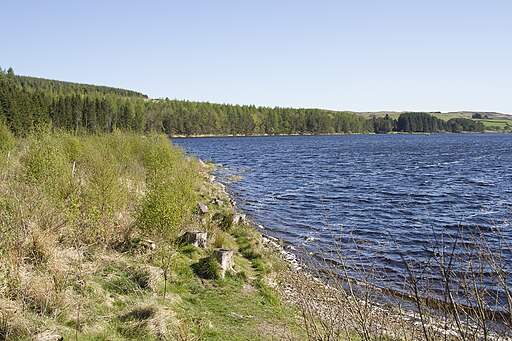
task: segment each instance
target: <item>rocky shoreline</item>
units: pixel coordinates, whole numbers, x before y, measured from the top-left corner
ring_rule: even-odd
[[[371,339],[375,336],[397,339],[403,339],[426,340],[431,338],[449,340],[456,340],[463,337],[458,330],[456,321],[442,316],[424,316],[416,311],[400,306],[392,306],[379,303],[369,297],[360,297],[354,292],[347,292],[341,283],[333,284],[327,279],[322,279],[320,275],[315,275],[315,269],[310,269],[300,261],[298,256],[293,252],[289,251],[279,239],[264,233],[265,227],[247,219],[245,214],[237,208],[235,216],[248,225],[257,232],[261,239],[261,243],[266,254],[277,259],[285,265],[278,273],[274,272],[267,278],[268,285],[278,292],[284,303],[297,307],[301,313],[310,337],[324,339],[324,338],[356,335],[364,339]],[[227,197],[234,210],[236,204],[225,185],[217,181],[210,168],[209,173],[209,179],[218,192],[218,197]],[[488,333],[487,339],[502,339],[497,333]],[[477,326],[468,326],[469,329],[478,330]],[[379,287],[370,290],[380,291]],[[475,331],[475,335],[484,336]]]

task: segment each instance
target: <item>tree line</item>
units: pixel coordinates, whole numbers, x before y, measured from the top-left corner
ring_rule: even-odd
[[[136,92],[121,89],[48,80],[14,75],[14,71],[10,70],[0,70],[0,119],[17,135],[27,134],[40,124],[46,124],[69,131],[108,132],[117,129],[125,131],[144,132],[164,132],[170,135],[245,135],[268,134],[319,134],[342,133],[367,133],[373,130],[368,121],[362,117],[349,113],[315,109],[274,108],[173,100],[148,100],[145,95]]]
[[[371,119],[375,133],[405,132],[408,133],[418,132],[423,133],[453,132],[484,132],[485,126],[480,122],[465,118],[452,118],[446,121],[427,113],[419,112],[408,112],[400,114],[397,120],[390,118],[388,114],[384,117],[374,117]]]
[[[252,105],[245,105],[215,104],[204,102],[194,102],[174,100],[164,100],[148,103],[146,107],[148,114],[148,129],[153,130],[161,130],[170,135],[232,135],[317,134],[350,133],[367,133],[372,131],[372,127],[367,120],[354,114],[316,109],[305,109],[257,107]]]
[[[483,131],[483,127],[470,120],[456,119],[446,122],[424,113],[404,113],[396,121],[388,116],[369,120],[353,113],[315,109],[301,109],[247,105],[216,104],[178,100],[151,100],[139,92],[109,87],[65,82],[15,75],[12,69],[4,70],[0,67],[0,120],[18,136],[26,135],[41,125],[47,125],[59,129],[78,132],[111,132],[117,129],[121,131],[166,133],[171,136],[178,135],[245,135],[362,133],[417,132],[460,131]]]

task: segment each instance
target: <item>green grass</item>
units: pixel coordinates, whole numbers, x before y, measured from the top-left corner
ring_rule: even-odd
[[[491,120],[483,119],[479,119],[475,121],[478,121],[482,123],[487,127],[496,127],[503,130],[504,129],[512,129],[512,119],[510,120]]]
[[[296,320],[296,314],[291,308],[277,304],[269,304],[268,294],[245,282],[238,276],[232,277],[228,276],[223,280],[210,283],[197,287],[186,295],[177,310],[178,316],[188,322],[186,324],[191,326],[188,333],[196,338],[212,340],[247,340],[282,339],[285,335],[302,336],[299,326]],[[246,291],[247,286],[251,287],[250,291]]]
[[[435,117],[436,117],[445,121],[447,121],[454,118],[464,118],[471,119],[471,114],[465,113],[430,113]]]
[[[232,232],[238,246],[240,252],[245,258],[251,262],[252,266],[258,273],[262,274],[266,274],[268,270],[265,265],[262,255],[257,249],[259,245],[257,245],[257,239],[254,235],[253,231],[245,226],[239,226]]]

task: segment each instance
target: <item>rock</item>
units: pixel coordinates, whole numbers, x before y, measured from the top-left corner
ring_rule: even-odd
[[[245,214],[241,214],[237,213],[233,215],[233,224],[237,225],[245,222],[246,220],[246,216]]]
[[[279,239],[275,237],[271,236],[267,236],[269,239],[275,242],[279,242]]]
[[[212,204],[217,205],[220,207],[222,207],[224,204],[222,200],[218,198],[213,198],[211,201]]]
[[[205,214],[209,212],[208,207],[204,204],[200,202],[199,203],[199,208],[201,212],[201,213]]]
[[[36,335],[35,340],[36,341],[62,341],[65,339],[64,338],[53,330],[48,330],[46,331],[45,331]]]
[[[142,246],[141,247],[147,250],[151,250],[152,251],[156,250],[156,243],[153,241],[149,239],[145,240],[142,240],[138,243]]]
[[[232,269],[234,264],[233,257],[233,251],[229,249],[219,248],[214,250],[214,255],[218,263],[220,264],[221,268],[221,277],[224,277],[227,270],[231,270]]]
[[[183,239],[187,242],[195,246],[204,249],[208,248],[207,247],[207,232],[195,231],[189,231],[184,234]]]

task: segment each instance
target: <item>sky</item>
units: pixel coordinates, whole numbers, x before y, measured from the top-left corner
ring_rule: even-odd
[[[0,5],[0,67],[13,67],[16,74],[138,90],[150,97],[264,106],[301,107],[359,111],[492,111],[512,113],[512,1],[506,0],[331,0],[184,0],[180,1],[38,0],[1,0]]]

